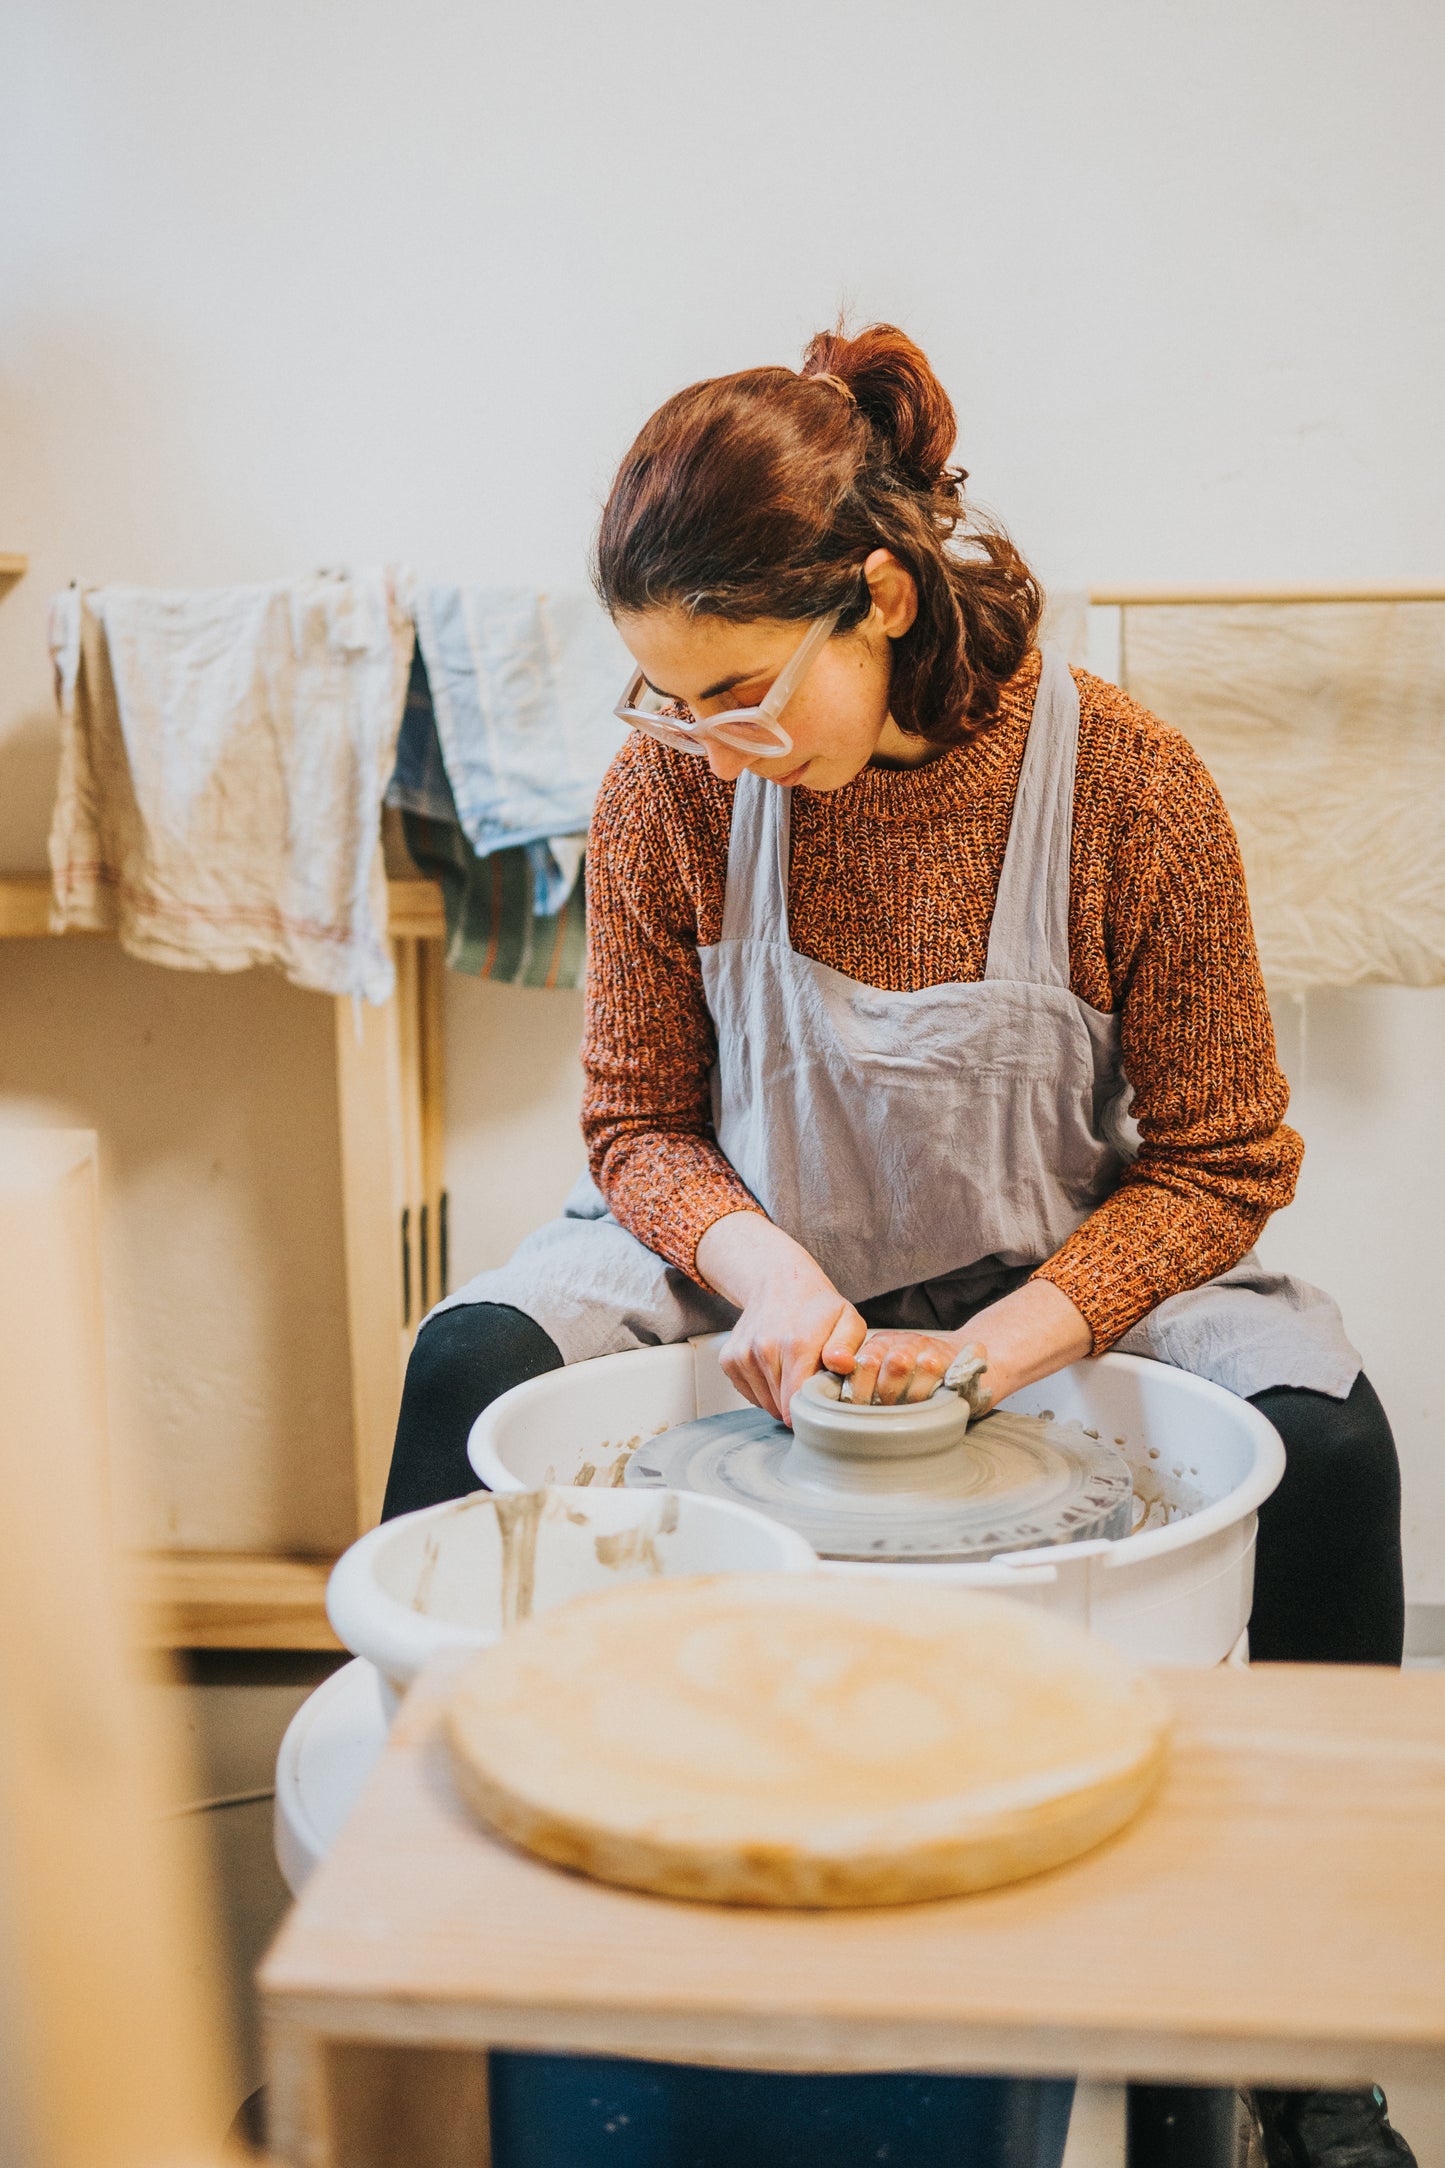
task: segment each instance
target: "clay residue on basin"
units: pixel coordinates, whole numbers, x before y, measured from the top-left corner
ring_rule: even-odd
[[[575,1487],[618,1488],[623,1487],[626,1468],[633,1454],[643,1443],[639,1433],[618,1447],[611,1441],[604,1441],[593,1450],[592,1457],[583,1461],[574,1479]],[[610,1454],[614,1456],[610,1461],[604,1457]]]
[[[1111,1442],[1122,1453],[1130,1469],[1134,1501],[1129,1534],[1140,1534],[1181,1521],[1204,1509],[1212,1501],[1190,1478],[1198,1476],[1198,1468],[1170,1460],[1160,1447],[1138,1446],[1125,1437],[1114,1435]],[[1089,1439],[1098,1439],[1101,1433],[1075,1419],[1065,1427],[1080,1430]],[[1043,1410],[1037,1419],[1052,1424],[1056,1419],[1053,1410]]]
[[[439,1557],[440,1546],[438,1533],[433,1529],[426,1537],[422,1558],[410,1607],[416,1613],[423,1614],[427,1612]]]
[[[605,1567],[620,1569],[641,1565],[649,1574],[660,1575],[665,1568],[657,1548],[657,1538],[675,1532],[679,1519],[679,1501],[676,1493],[669,1493],[633,1527],[594,1537],[594,1549],[598,1562]]]
[[[1130,1534],[1141,1534],[1187,1519],[1211,1502],[1189,1479],[1190,1474],[1197,1476],[1198,1471],[1167,1462],[1160,1448],[1138,1448],[1116,1439],[1130,1466],[1134,1495],[1134,1508]]]
[[[532,1615],[535,1593],[536,1556],[539,1527],[547,1497],[546,1490],[494,1494],[502,1551],[501,1622],[504,1633]]]

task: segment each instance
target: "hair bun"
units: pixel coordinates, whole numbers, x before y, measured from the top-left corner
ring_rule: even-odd
[[[953,495],[966,477],[961,470],[950,470],[948,463],[956,442],[957,420],[952,402],[921,349],[898,327],[880,322],[849,338],[840,329],[815,335],[805,352],[801,373],[808,378],[827,379],[849,395],[883,441],[890,460],[916,489]]]

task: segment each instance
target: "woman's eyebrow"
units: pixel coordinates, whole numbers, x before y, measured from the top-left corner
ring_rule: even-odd
[[[765,667],[744,672],[738,672],[717,682],[704,690],[696,697],[700,699],[711,699],[726,693],[738,686],[766,674]],[[670,694],[654,684],[644,673],[644,681],[658,698],[675,701],[681,700],[682,696]]]

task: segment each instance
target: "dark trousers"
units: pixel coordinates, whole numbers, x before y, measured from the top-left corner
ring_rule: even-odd
[[[1398,1463],[1390,1423],[1363,1373],[1343,1402],[1302,1388],[1272,1388],[1253,1397],[1284,1440],[1287,1471],[1260,1511],[1249,1647],[1255,1660],[1398,1665],[1402,1657],[1404,1614]],[[467,1434],[480,1411],[512,1386],[562,1365],[559,1349],[533,1320],[507,1306],[471,1305],[441,1313],[422,1328],[408,1366],[384,1518],[481,1488],[466,1458]],[[1001,2087],[998,2098],[1020,2125],[981,2143],[977,2081],[940,2079],[925,2084],[931,2111],[943,2120],[927,2134],[913,2120],[915,2079],[900,2073],[878,2096],[885,2129],[897,2135],[899,2168],[957,2158],[993,2164],[1059,2162],[1063,2144],[1043,2130],[1061,2093],[1066,2124],[1069,2088]],[[572,2113],[572,2095],[580,2086],[595,2109],[605,2095],[591,2064],[551,2058],[499,2057],[494,2074],[498,2100],[527,2097],[526,2125],[541,2149],[529,2154],[504,2121],[493,2129],[499,2155],[517,2168],[585,2168],[593,2157],[584,2116]],[[1229,2091],[1132,2085],[1129,2102],[1130,2168],[1223,2168],[1235,2159],[1235,2096]],[[665,2087],[666,2117],[638,2112],[638,2168],[680,2158],[666,2134],[679,2114],[715,2116],[716,2103],[698,2090],[723,2074],[677,2070],[660,2079],[658,2066],[621,2063],[611,2077],[615,2086]],[[756,2129],[777,2130],[790,2115],[810,2141],[789,2158],[826,2157],[829,2117],[841,2113],[845,2079],[766,2079],[776,2095]],[[555,2145],[541,2143],[546,2113],[562,2119]],[[939,2130],[958,2137],[962,2152],[940,2143]],[[716,2156],[701,2151],[687,2156],[702,2168]],[[734,2085],[726,2098],[742,2103],[745,2088]]]
[[[1402,1655],[1404,1620],[1398,1461],[1388,1419],[1363,1373],[1343,1402],[1309,1390],[1278,1386],[1253,1397],[1285,1442],[1286,1472],[1279,1487],[1260,1509],[1250,1647],[1255,1660],[1398,1664]],[[441,1312],[419,1334],[408,1369],[383,1515],[387,1518],[481,1488],[465,1456],[468,1433],[479,1412],[512,1386],[561,1366],[559,1350],[540,1326],[514,1308],[479,1303]]]

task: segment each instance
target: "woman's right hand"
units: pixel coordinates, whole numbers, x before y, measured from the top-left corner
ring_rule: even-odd
[[[720,1352],[720,1366],[736,1389],[765,1412],[787,1423],[793,1393],[822,1367],[849,1366],[869,1330],[858,1311],[841,1296],[809,1253],[759,1212],[747,1210],[727,1214],[707,1228],[697,1247],[697,1267],[712,1287],[742,1312]]]

